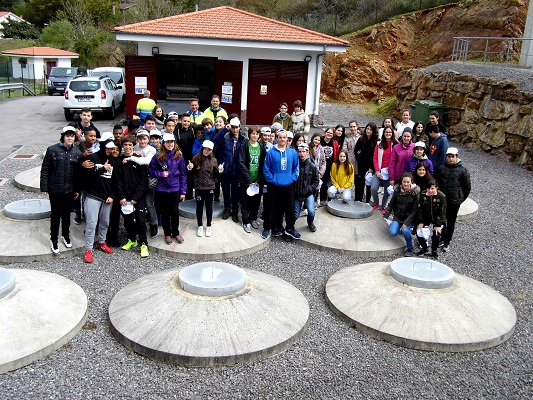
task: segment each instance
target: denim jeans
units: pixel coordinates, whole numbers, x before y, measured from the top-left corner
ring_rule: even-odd
[[[371,186],[371,190],[373,202],[374,205],[379,205],[379,200],[378,191],[380,186],[384,187],[382,202],[382,207],[384,208],[386,207],[389,196],[387,189],[390,184],[388,178],[387,180],[378,178],[377,175],[374,175]]]
[[[406,242],[406,245],[407,249],[412,250],[413,248],[411,233],[411,228],[414,226],[411,224],[406,227],[402,229],[401,230]],[[396,221],[392,221],[391,225],[389,227],[389,234],[392,236],[396,236],[399,232],[401,227],[400,223]]]
[[[296,221],[299,217],[302,209],[302,204],[305,204],[305,208],[306,208],[308,212],[307,219],[307,224],[309,225],[313,223],[314,222],[315,212],[315,202],[314,195],[309,195],[303,202],[301,201],[295,200],[294,203],[295,215],[295,219]]]
[[[352,199],[352,190],[350,189],[346,189],[342,192],[341,196],[342,200],[346,202],[351,201]],[[338,189],[334,186],[333,185],[328,188],[328,195],[331,195],[331,197],[336,197],[337,192],[338,194]]]

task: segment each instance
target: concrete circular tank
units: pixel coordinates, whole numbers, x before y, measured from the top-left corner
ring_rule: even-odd
[[[4,214],[9,218],[21,220],[34,220],[48,218],[51,213],[50,201],[47,199],[25,199],[12,202],[5,205],[4,210]]]
[[[187,200],[180,202],[179,207],[179,212],[180,216],[191,219],[196,220],[196,202],[193,198],[192,200]],[[223,206],[220,202],[213,202],[213,219],[221,217],[224,211]],[[203,215],[203,219],[206,220],[205,206],[204,208]]]
[[[350,201],[346,203],[342,201],[336,200],[332,200],[327,203],[327,210],[332,214],[341,217],[358,219],[371,217],[372,213],[372,207],[367,203],[356,201]]]

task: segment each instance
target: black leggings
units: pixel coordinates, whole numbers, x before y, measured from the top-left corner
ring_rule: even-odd
[[[203,215],[204,203],[205,205],[206,214],[207,220],[207,226],[210,227],[212,222],[213,208],[214,190],[201,190],[195,189],[196,208],[196,212],[197,222],[198,226],[203,226]]]

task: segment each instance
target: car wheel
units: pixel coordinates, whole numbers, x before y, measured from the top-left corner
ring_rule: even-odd
[[[121,103],[120,108],[121,111],[125,111],[125,96],[123,96],[122,99]]]
[[[108,119],[114,120],[116,113],[115,107],[115,103],[113,102],[109,111],[108,116],[109,117]]]
[[[55,95],[54,94],[54,92],[48,91],[48,95],[51,96]]]
[[[69,121],[73,121],[74,119],[74,113],[71,113],[69,109],[64,109],[64,115],[66,120]]]

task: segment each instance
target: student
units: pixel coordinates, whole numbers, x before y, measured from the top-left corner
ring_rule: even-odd
[[[86,195],[84,203],[84,207],[86,220],[85,239],[86,239],[84,261],[91,264],[93,260],[93,248],[97,224],[98,226],[97,248],[109,254],[114,252],[105,242],[113,200],[115,196],[116,177],[113,173],[114,169],[114,164],[111,158],[111,153],[116,146],[113,141],[113,136],[111,132],[105,132],[100,139],[100,147],[98,151],[90,155],[88,159],[93,165],[93,167],[84,169],[86,180]]]
[[[273,119],[273,123],[280,123],[283,129],[287,131],[291,131],[292,133],[293,128],[293,124],[291,116],[287,113],[288,109],[288,105],[286,102],[282,102],[279,106],[279,113],[276,114]]]
[[[194,98],[189,101],[189,105],[190,109],[187,113],[190,117],[192,123],[199,125],[205,117],[204,113],[202,113],[199,109],[199,103],[198,99]]]
[[[298,146],[303,143],[305,143],[305,137],[303,134],[297,133],[293,135],[295,136],[291,142],[291,147],[292,147],[296,150],[294,151],[298,151]]]
[[[427,189],[429,181],[434,179],[430,173],[428,168],[425,162],[418,162],[415,168],[414,173],[414,182],[423,192]]]
[[[301,143],[298,148],[299,166],[299,173],[298,178],[294,185],[294,198],[295,220],[299,219],[302,208],[302,203],[307,210],[307,222],[310,232],[316,232],[316,226],[314,225],[315,211],[315,201],[314,196],[319,184],[319,173],[315,164],[310,161],[309,154],[309,146],[305,143]]]
[[[156,124],[156,128],[159,130],[163,129],[164,123],[164,122],[166,118],[164,111],[162,107],[158,105],[156,105],[153,110],[152,112],[152,116],[154,119]]]
[[[211,140],[215,133],[215,127],[212,120],[208,118],[204,118],[201,123],[204,129],[204,139],[207,140]]]
[[[444,134],[448,131],[447,130],[444,124],[441,123],[440,118],[438,111],[431,111],[429,115],[429,121],[426,125],[425,129],[425,133],[429,136],[431,136],[430,134],[433,127],[437,126],[440,133]]]
[[[139,99],[136,106],[136,113],[139,117],[142,122],[144,123],[146,116],[151,115],[153,110],[157,105],[155,101],[150,98],[151,93],[148,89],[143,92],[143,98]]]
[[[121,206],[118,201],[113,201],[111,208],[109,219],[109,223],[107,232],[106,237],[106,243],[111,247],[115,247],[120,245],[119,239],[118,239],[120,227]],[[119,162],[121,162],[120,158],[122,150],[121,147],[121,143],[114,141],[115,145],[110,155],[110,160],[114,166],[118,167]]]
[[[231,119],[228,116],[227,112],[221,107],[220,106],[220,99],[219,95],[216,94],[211,97],[211,106],[207,108],[204,112],[204,118],[208,118],[212,120],[212,121],[216,121],[216,119],[219,115],[227,119],[225,120]]]
[[[206,139],[202,144],[202,151],[195,155],[187,168],[193,171],[193,175],[195,188],[196,210],[196,214],[198,227],[197,232],[198,237],[204,236],[203,215],[204,206],[205,204],[206,221],[205,236],[209,238],[212,234],[213,196],[214,198],[215,181],[218,175],[223,169],[223,165],[219,165],[213,154],[214,143]]]
[[[417,252],[417,256],[425,255],[428,251],[427,239],[428,240],[431,232],[431,237],[432,241],[431,246],[431,256],[436,259],[438,258],[437,248],[438,249],[443,227],[446,222],[446,199],[444,193],[439,190],[437,182],[432,178],[428,183],[426,191],[420,194],[418,213],[418,225],[416,230],[417,234],[417,238],[421,247],[420,251]]]
[[[352,189],[354,182],[354,168],[348,160],[348,156],[346,150],[341,150],[339,153],[338,159],[332,166],[330,178],[331,180],[331,185],[328,189],[328,196],[330,199],[336,197],[337,193],[341,195],[343,203],[348,203],[352,198]]]
[[[140,242],[140,256],[143,258],[149,255],[146,230],[145,217],[145,195],[148,188],[148,173],[146,165],[141,165],[131,162],[134,150],[135,140],[132,136],[128,136],[123,139],[121,144],[123,151],[122,155],[117,166],[117,199],[120,205],[128,240],[122,247],[123,250],[130,250]]]
[[[51,210],[50,221],[50,245],[53,255],[60,255],[58,244],[59,227],[61,222],[62,232],[61,239],[66,248],[71,248],[72,244],[70,238],[70,214],[73,200],[78,199],[80,190],[79,185],[80,181],[79,176],[80,171],[81,151],[74,144],[76,133],[75,128],[68,126],[62,130],[59,142],[47,148],[41,168],[40,177],[40,188],[41,192],[49,197]]]
[[[462,161],[459,157],[458,149],[454,147],[449,147],[446,153],[446,163],[439,168],[437,176],[437,180],[441,189],[446,194],[446,224],[443,230],[443,244],[442,251],[446,252],[450,251],[450,243],[452,239],[460,206],[469,196],[471,189],[471,183],[469,171],[462,165]]]
[[[80,116],[80,120],[78,123],[79,128],[83,131],[84,131],[89,128],[92,128],[96,133],[96,138],[100,138],[101,136],[100,132],[93,123],[92,120],[93,116],[92,115],[92,111],[88,108],[83,108],[81,111]]]
[[[357,126],[357,122],[352,120],[349,124],[349,130],[345,132],[344,140],[340,150],[345,150],[348,156],[348,160],[354,167],[356,175],[357,173],[357,164],[355,154],[355,147],[360,135]]]
[[[151,161],[148,167],[149,176],[157,178],[158,182],[155,188],[155,204],[158,214],[161,216],[165,239],[165,243],[171,245],[173,236],[179,244],[183,243],[184,239],[180,233],[179,228],[179,203],[184,200],[187,189],[186,165],[180,148],[176,145],[174,135],[166,133],[163,137],[163,144],[160,151]]]
[[[193,155],[192,151],[195,138],[195,134],[194,129],[191,125],[191,118],[188,114],[184,114],[181,118],[181,124],[177,125],[174,131],[175,141],[177,145],[180,149],[184,158],[186,163],[187,163],[191,160]],[[187,171],[187,191],[185,199],[188,200],[193,198],[193,180],[191,172]]]
[[[172,118],[168,118],[164,121],[163,130],[161,130],[161,136],[167,133],[174,134],[176,123],[174,119]]]
[[[115,144],[116,142],[121,143],[122,140],[124,136],[124,134],[122,126],[118,124],[115,124],[112,131],[113,135]]]
[[[156,150],[156,154],[159,152],[161,144],[161,138],[162,136],[160,132],[156,130],[150,132],[150,146],[151,146]]]
[[[262,127],[260,133],[260,141],[263,145],[267,151],[271,149],[273,145],[270,141],[271,133],[271,128],[269,127]]]
[[[375,149],[377,142],[378,132],[376,124],[371,122],[366,125],[363,134],[356,144],[355,150],[356,158],[358,165],[358,175],[355,187],[355,201],[363,201],[363,198],[366,186],[366,193],[365,202],[369,203],[371,196],[371,186],[366,184],[365,177],[367,173],[372,175],[375,173],[373,159]]]
[[[413,142],[424,142],[427,149],[429,146],[429,141],[427,136],[424,131],[425,129],[423,122],[419,121],[418,121],[414,124],[413,131]]]
[[[383,126],[379,129],[378,134],[378,140],[382,141],[383,137],[384,128],[389,127],[392,129],[394,138],[396,139],[399,137],[398,136],[393,126],[393,120],[391,117],[387,117],[383,120],[382,125]]]
[[[418,209],[419,198],[420,190],[417,186],[413,184],[413,176],[409,173],[404,173],[401,178],[401,183],[396,186],[390,202],[384,214],[384,219],[388,223],[388,218],[393,212],[393,219],[389,226],[389,234],[394,237],[401,231],[406,241],[406,250],[404,254],[405,257],[411,257],[413,254],[413,248],[411,232]]]
[[[425,164],[427,169],[432,176],[434,172],[432,162],[428,159],[425,153],[426,147],[425,142],[416,142],[413,149],[414,153],[412,157],[409,158],[406,165],[405,172],[414,173],[416,168],[417,164],[421,162]]]
[[[339,146],[338,142],[334,138],[334,129],[330,127],[324,131],[324,135],[321,139],[321,146],[324,152],[326,160],[326,168],[322,178],[323,182],[320,191],[320,206],[326,206],[328,184],[330,180],[330,174],[333,163],[337,161],[339,150]]]
[[[125,130],[124,131],[124,136],[133,136],[135,137],[137,132],[141,127],[142,123],[141,123],[140,119],[132,119],[127,122],[127,126]]]
[[[291,116],[293,128],[295,134],[299,133],[305,136],[310,132],[310,120],[308,116],[303,109],[303,105],[301,100],[296,100],[293,104],[294,113]]]
[[[405,108],[402,112],[402,119],[397,123],[395,127],[398,137],[402,136],[404,129],[407,128],[413,129],[415,124],[414,121],[410,121],[411,115],[410,110]]]
[[[261,199],[260,191],[261,182],[263,182],[263,170],[266,151],[264,147],[259,141],[260,130],[259,126],[253,126],[249,128],[248,136],[248,140],[245,139],[240,146],[236,162],[236,177],[240,190],[241,213],[242,217],[242,225],[245,232],[250,233],[250,228],[259,229],[259,224],[257,221],[259,208]],[[256,186],[259,193],[252,196],[247,195],[247,191],[250,186]]]
[[[156,123],[156,119],[151,115],[149,115],[145,117],[144,129],[148,131],[149,132],[158,129]]]
[[[411,140],[412,138],[412,132],[411,128],[407,127],[404,130],[402,135],[398,144],[394,146],[392,150],[391,159],[389,165],[389,174],[390,184],[393,185],[405,171],[407,163],[409,159],[413,154],[414,144]]]
[[[439,131],[438,125],[433,125],[429,127],[429,135],[431,139],[429,149],[427,156],[432,163],[435,171],[438,171],[440,167],[444,165],[446,161],[446,156],[449,145],[448,141],[447,136]]]
[[[387,203],[389,195],[387,189],[389,185],[389,165],[393,146],[397,144],[392,128],[389,126],[383,130],[383,138],[375,148],[373,160],[375,174],[372,179],[371,190],[373,202],[372,210],[380,209],[378,193],[379,187],[385,188],[382,200],[381,213],[385,213]]]
[[[203,143],[205,139],[204,128],[202,124],[200,124],[195,126],[194,131],[195,129],[195,140],[193,144],[192,153],[193,157],[201,151],[203,146]]]

